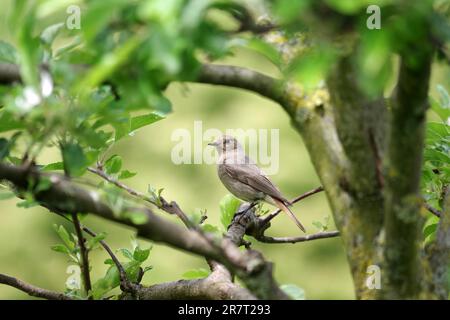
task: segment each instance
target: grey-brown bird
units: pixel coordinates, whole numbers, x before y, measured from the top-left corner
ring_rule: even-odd
[[[208,145],[216,147],[219,154],[218,167],[218,175],[223,184],[233,195],[242,200],[255,204],[259,201],[263,201],[275,206],[287,214],[303,232],[306,232],[304,227],[288,207],[292,204],[284,197],[278,189],[268,178],[260,168],[245,153],[240,144],[234,137],[224,135]]]

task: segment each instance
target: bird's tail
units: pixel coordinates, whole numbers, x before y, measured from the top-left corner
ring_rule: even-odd
[[[273,199],[275,203],[278,208],[286,213],[296,224],[302,231],[306,233],[306,231],[304,227],[301,223],[293,213],[283,202],[276,199]]]

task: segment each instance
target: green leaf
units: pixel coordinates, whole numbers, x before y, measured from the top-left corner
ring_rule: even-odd
[[[259,53],[263,55],[271,61],[274,65],[279,66],[283,63],[282,62],[279,52],[270,44],[260,39],[254,38],[251,39],[245,42],[245,47],[246,47]]]
[[[442,106],[438,101],[431,97],[430,98],[430,104],[433,111],[439,116],[442,121],[446,122],[447,120],[450,116],[450,107],[447,108]]]
[[[226,230],[231,223],[231,222],[241,203],[241,201],[237,198],[230,194],[225,195],[220,202],[220,211],[221,213],[220,220],[225,230]]]
[[[313,221],[312,223],[318,230],[322,230],[323,228],[323,224],[319,221]]]
[[[130,127],[131,131],[133,131],[138,129],[147,125],[149,125],[162,119],[164,119],[164,117],[156,113],[149,113],[151,114],[138,116],[131,118],[130,123]]]
[[[119,46],[114,51],[104,55],[102,58],[102,60],[89,70],[85,77],[83,77],[76,87],[76,90],[85,93],[90,89],[96,87],[106,79],[118,68],[123,64],[124,64],[134,50],[138,47],[140,43],[139,36],[137,35],[128,39],[126,42]],[[110,6],[109,2],[107,6]],[[83,26],[83,31],[85,28]]]
[[[105,27],[108,22],[122,7],[129,2],[126,0],[112,0],[108,1],[97,1],[91,2],[86,11],[83,10],[82,23],[82,30],[85,38],[88,42],[94,40],[96,35]]]
[[[433,223],[435,224],[431,224],[425,227],[423,233],[424,237],[426,238],[432,234],[435,233],[438,225],[438,223]]]
[[[134,260],[133,255],[130,250],[129,250],[125,248],[122,248],[118,250],[124,255],[124,256],[130,260]]]
[[[13,46],[6,42],[2,40],[0,40],[0,61],[10,63],[14,63],[14,64],[18,62],[18,59],[16,50]]]
[[[66,246],[61,244],[59,244],[51,246],[51,250],[62,253],[67,254],[71,254],[71,252]]]
[[[157,190],[150,185],[148,185],[148,187],[147,191],[149,194],[152,201],[158,205],[156,206],[160,206],[162,205],[160,197],[161,194],[164,189],[162,188],[161,188]]]
[[[43,166],[41,170],[44,171],[62,170],[64,169],[64,167],[63,162],[55,162],[53,163],[48,164],[44,166]]]
[[[94,299],[99,299],[103,297],[106,293],[115,288],[119,286],[120,282],[119,272],[114,263],[108,269],[104,277],[96,281],[93,285],[92,296],[93,294]],[[136,261],[131,261],[122,265],[126,272],[127,277],[130,281],[135,282],[139,273],[140,263]]]
[[[138,247],[136,247],[134,251],[133,256],[134,260],[141,262],[141,263],[145,261],[149,256],[152,247],[150,247],[147,249],[141,249]]]
[[[153,266],[146,266],[143,270],[143,272],[144,274],[149,271],[153,269]]]
[[[8,156],[9,152],[9,142],[8,140],[4,138],[0,138],[0,160]]]
[[[196,209],[196,210],[189,214],[188,215],[189,220],[195,225],[199,225],[202,218],[202,215],[201,210]]]
[[[87,243],[87,246],[89,250],[92,250],[98,243],[106,238],[106,233],[102,232],[101,232],[94,237],[89,239]]]
[[[202,224],[202,229],[204,232],[213,233],[218,233],[216,234],[220,233],[220,231],[218,227],[210,224],[204,224],[203,226]]]
[[[41,34],[40,37],[41,41],[45,46],[50,47],[55,39],[59,32],[65,25],[64,23],[58,23],[51,25],[44,29]]]
[[[295,300],[305,300],[305,293],[303,289],[293,284],[284,284],[280,286],[280,289],[284,291],[288,296]]]
[[[4,111],[0,111],[0,132],[5,132],[13,130],[22,129],[26,128],[25,127],[23,119],[22,121],[17,120],[11,112]]]
[[[67,144],[61,145],[62,155],[64,166],[65,171],[71,176],[76,177],[81,176],[86,170],[88,163],[85,155],[83,150],[80,145],[73,143],[69,143]]]
[[[182,274],[182,278],[188,280],[195,279],[199,279],[207,277],[210,273],[209,271],[203,268],[197,268],[199,269],[195,269],[189,270]]]
[[[117,155],[113,155],[107,160],[106,161],[104,165],[105,171],[108,174],[115,174],[119,172],[122,166],[122,161],[121,157]]]
[[[351,0],[325,0],[326,3],[331,7],[341,13],[347,15],[355,14],[359,11],[363,10],[371,4],[376,3],[377,5],[381,5],[384,3],[388,2],[390,0],[376,0],[378,1],[370,0],[357,0],[359,1]]]
[[[37,88],[39,83],[38,78],[40,52],[39,39],[33,35],[36,27],[36,21],[33,5],[30,6],[21,6],[20,11],[22,12],[17,12],[15,24],[15,27],[17,31],[17,50],[20,57],[20,66],[22,79],[25,84]]]
[[[132,172],[127,170],[122,170],[124,171],[121,171],[118,177],[118,179],[122,179],[120,180],[127,179],[133,177],[137,174],[136,172]]]
[[[315,88],[325,77],[334,60],[335,56],[331,48],[321,48],[304,54],[299,57],[292,65],[292,69],[293,77],[307,89]]]
[[[60,238],[70,251],[73,251],[75,248],[75,243],[72,241],[70,236],[66,229],[61,225],[59,226],[55,224],[56,225],[53,225],[54,228]]]

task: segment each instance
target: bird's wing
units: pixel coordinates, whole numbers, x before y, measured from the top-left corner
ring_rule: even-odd
[[[254,189],[285,203],[289,203],[289,201],[283,197],[279,190],[276,187],[262,172],[256,165],[252,164],[242,164],[238,165],[234,164],[224,164],[224,170],[226,174],[239,181],[253,188]]]

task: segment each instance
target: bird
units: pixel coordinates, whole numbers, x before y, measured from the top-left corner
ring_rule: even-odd
[[[289,208],[292,204],[284,197],[278,189],[252,159],[247,156],[242,146],[235,137],[227,135],[223,135],[207,145],[215,147],[219,155],[217,163],[217,170],[219,178],[228,191],[238,198],[245,201],[250,202],[252,207],[261,201],[268,203],[277,207],[288,215],[303,232],[306,232],[305,228]]]

